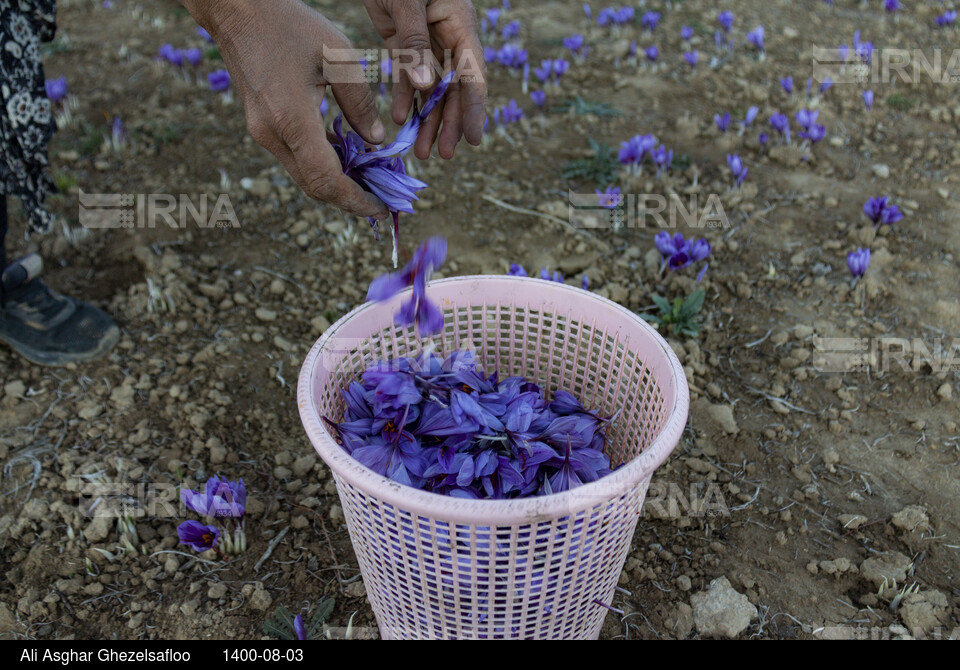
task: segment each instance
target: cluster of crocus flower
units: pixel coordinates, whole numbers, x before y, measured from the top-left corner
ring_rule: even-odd
[[[552,60],[548,59],[542,61],[540,68],[533,68],[533,73],[541,83],[546,84],[552,81],[555,85],[559,85],[560,80],[569,68],[569,62],[563,59],[558,59]]]
[[[942,27],[953,24],[957,20],[958,14],[957,10],[949,10],[935,18],[935,25]]]
[[[585,408],[571,393],[558,389],[548,401],[539,385],[520,377],[499,378],[498,374],[484,375],[473,352],[460,350],[443,358],[432,352],[375,363],[364,371],[361,382],[353,381],[342,391],[345,407],[343,422],[326,422],[334,429],[343,448],[364,466],[401,484],[453,497],[502,499],[559,493],[596,480],[612,471],[604,451],[607,419]]]
[[[672,163],[673,152],[667,150],[665,146],[658,146],[658,140],[654,135],[637,135],[622,143],[618,156],[620,163],[628,167],[631,174],[639,174],[642,170],[642,163],[646,157],[650,156],[651,160],[657,167],[659,173],[669,168]]]
[[[573,58],[579,62],[585,61],[589,52],[589,46],[585,46],[585,39],[583,35],[579,34],[575,34],[563,39],[563,45],[570,53]]]
[[[618,27],[633,22],[635,15],[635,8],[628,6],[617,8],[609,7],[601,10],[597,16],[597,24],[600,26],[611,26]]]
[[[555,271],[551,274],[547,268],[541,268],[540,275],[540,279],[557,283],[566,283],[560,271]],[[529,276],[525,268],[521,265],[515,263],[511,264],[507,274],[512,276],[527,277]],[[589,281],[588,277],[585,273],[582,277],[581,287],[584,291],[589,289]],[[599,192],[601,200],[608,195]],[[619,199],[619,189],[614,189],[618,192],[614,195]],[[601,204],[602,208],[607,205]]]
[[[898,206],[890,203],[888,196],[877,197],[869,198],[863,207],[863,213],[873,222],[875,229],[882,225],[891,225],[901,220],[903,215]]]
[[[662,257],[661,271],[665,268],[672,270],[679,270],[697,262],[703,261],[709,257],[712,251],[712,247],[706,239],[686,239],[680,232],[672,236],[666,231],[661,231],[655,236],[654,243]],[[706,262],[697,276],[697,282],[701,281],[710,265]]]
[[[418,199],[416,193],[428,185],[408,175],[402,157],[413,145],[421,125],[445,94],[455,75],[453,70],[443,76],[420,110],[414,102],[413,116],[399,131],[395,140],[382,148],[368,150],[362,138],[352,131],[343,132],[343,114],[338,115],[333,124],[333,146],[340,160],[343,172],[362,187],[382,200],[393,217],[393,265],[397,267],[399,243],[399,212],[413,213],[412,201]],[[377,222],[371,218],[370,224],[378,235]]]
[[[244,517],[246,510],[246,492],[243,480],[231,481],[214,476],[207,480],[203,493],[187,489],[181,489],[181,502],[190,510],[202,516],[220,523],[220,527],[207,523],[191,520],[181,523],[177,530],[181,542],[200,552],[216,547],[221,554],[239,554],[246,550],[247,542],[244,530]]]

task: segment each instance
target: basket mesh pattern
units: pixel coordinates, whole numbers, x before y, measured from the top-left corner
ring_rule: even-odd
[[[318,451],[331,465],[366,589],[384,638],[587,638],[597,636],[607,610],[597,603],[609,603],[624,563],[652,472],[675,445],[686,416],[686,387],[678,361],[648,326],[627,311],[584,291],[523,279],[531,290],[506,292],[514,296],[535,296],[532,301],[491,302],[462,279],[431,283],[434,298],[440,292],[445,310],[445,331],[434,339],[438,355],[465,348],[475,350],[485,372],[530,377],[548,392],[564,388],[604,415],[619,414],[607,431],[607,453],[613,465],[627,465],[597,482],[565,493],[513,501],[466,501],[417,491],[382,478],[352,462],[313,414],[340,421],[345,408],[339,391],[376,360],[419,354],[424,344],[410,328],[399,328],[381,320],[358,326],[364,315],[348,316],[332,328],[348,335],[328,331],[308,358],[301,375],[300,402],[305,424]],[[669,421],[672,433],[663,456],[642,470],[632,463],[660,437]],[[393,314],[389,305],[378,313]]]

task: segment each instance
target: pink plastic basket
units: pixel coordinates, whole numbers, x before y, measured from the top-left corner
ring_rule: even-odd
[[[361,305],[328,329],[309,352],[299,376],[298,403],[305,430],[319,455],[332,470],[368,596],[383,638],[597,638],[607,610],[598,603],[611,603],[652,474],[676,446],[686,422],[689,400],[685,375],[673,351],[652,328],[630,311],[593,293],[554,282],[507,276],[474,276],[432,281],[427,292],[445,311],[445,330],[432,340],[440,356],[458,348],[475,350],[487,375],[496,368],[502,376],[523,375],[539,383],[546,392],[564,388],[604,415],[620,414],[607,431],[607,452],[612,465],[625,464],[612,474],[568,492],[515,500],[462,500],[402,486],[362,466],[341,448],[320,417],[341,421],[345,407],[339,391],[374,361],[419,353],[425,347],[412,328],[394,327],[392,317],[408,291],[386,303]]]

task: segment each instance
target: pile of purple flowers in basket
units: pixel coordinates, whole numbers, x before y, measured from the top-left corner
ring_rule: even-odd
[[[549,401],[540,386],[522,377],[498,378],[498,372],[486,376],[478,365],[474,352],[459,350],[443,358],[431,352],[376,363],[364,371],[361,382],[353,381],[341,392],[346,405],[343,422],[336,423],[324,418],[335,431],[344,449],[366,467],[397,482],[432,492],[464,498],[513,498],[559,493],[596,480],[612,471],[605,451],[605,429],[611,420],[585,408],[573,394],[558,389]]]

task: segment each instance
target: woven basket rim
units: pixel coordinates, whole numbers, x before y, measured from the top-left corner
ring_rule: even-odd
[[[354,487],[379,501],[416,516],[469,525],[512,526],[519,524],[534,524],[574,514],[615,499],[626,491],[647,481],[674,449],[686,424],[689,407],[689,391],[685,374],[675,353],[658,332],[637,315],[617,303],[589,292],[589,299],[597,301],[606,308],[615,310],[632,325],[639,326],[645,335],[657,344],[668,363],[676,390],[673,405],[665,409],[667,417],[655,440],[640,454],[607,476],[568,491],[541,496],[504,500],[456,498],[403,485],[376,473],[358,462],[341,447],[324,423],[314,403],[314,370],[324,348],[346,324],[371,309],[388,310],[385,304],[364,303],[339,319],[320,336],[304,359],[298,378],[297,399],[301,421],[316,452],[333,472]],[[538,292],[568,291],[582,301],[584,297],[583,289],[537,278],[502,275],[469,275],[430,281],[430,287],[482,281],[498,281],[508,288],[532,288],[534,281]],[[407,289],[394,299],[401,300],[412,290]]]

